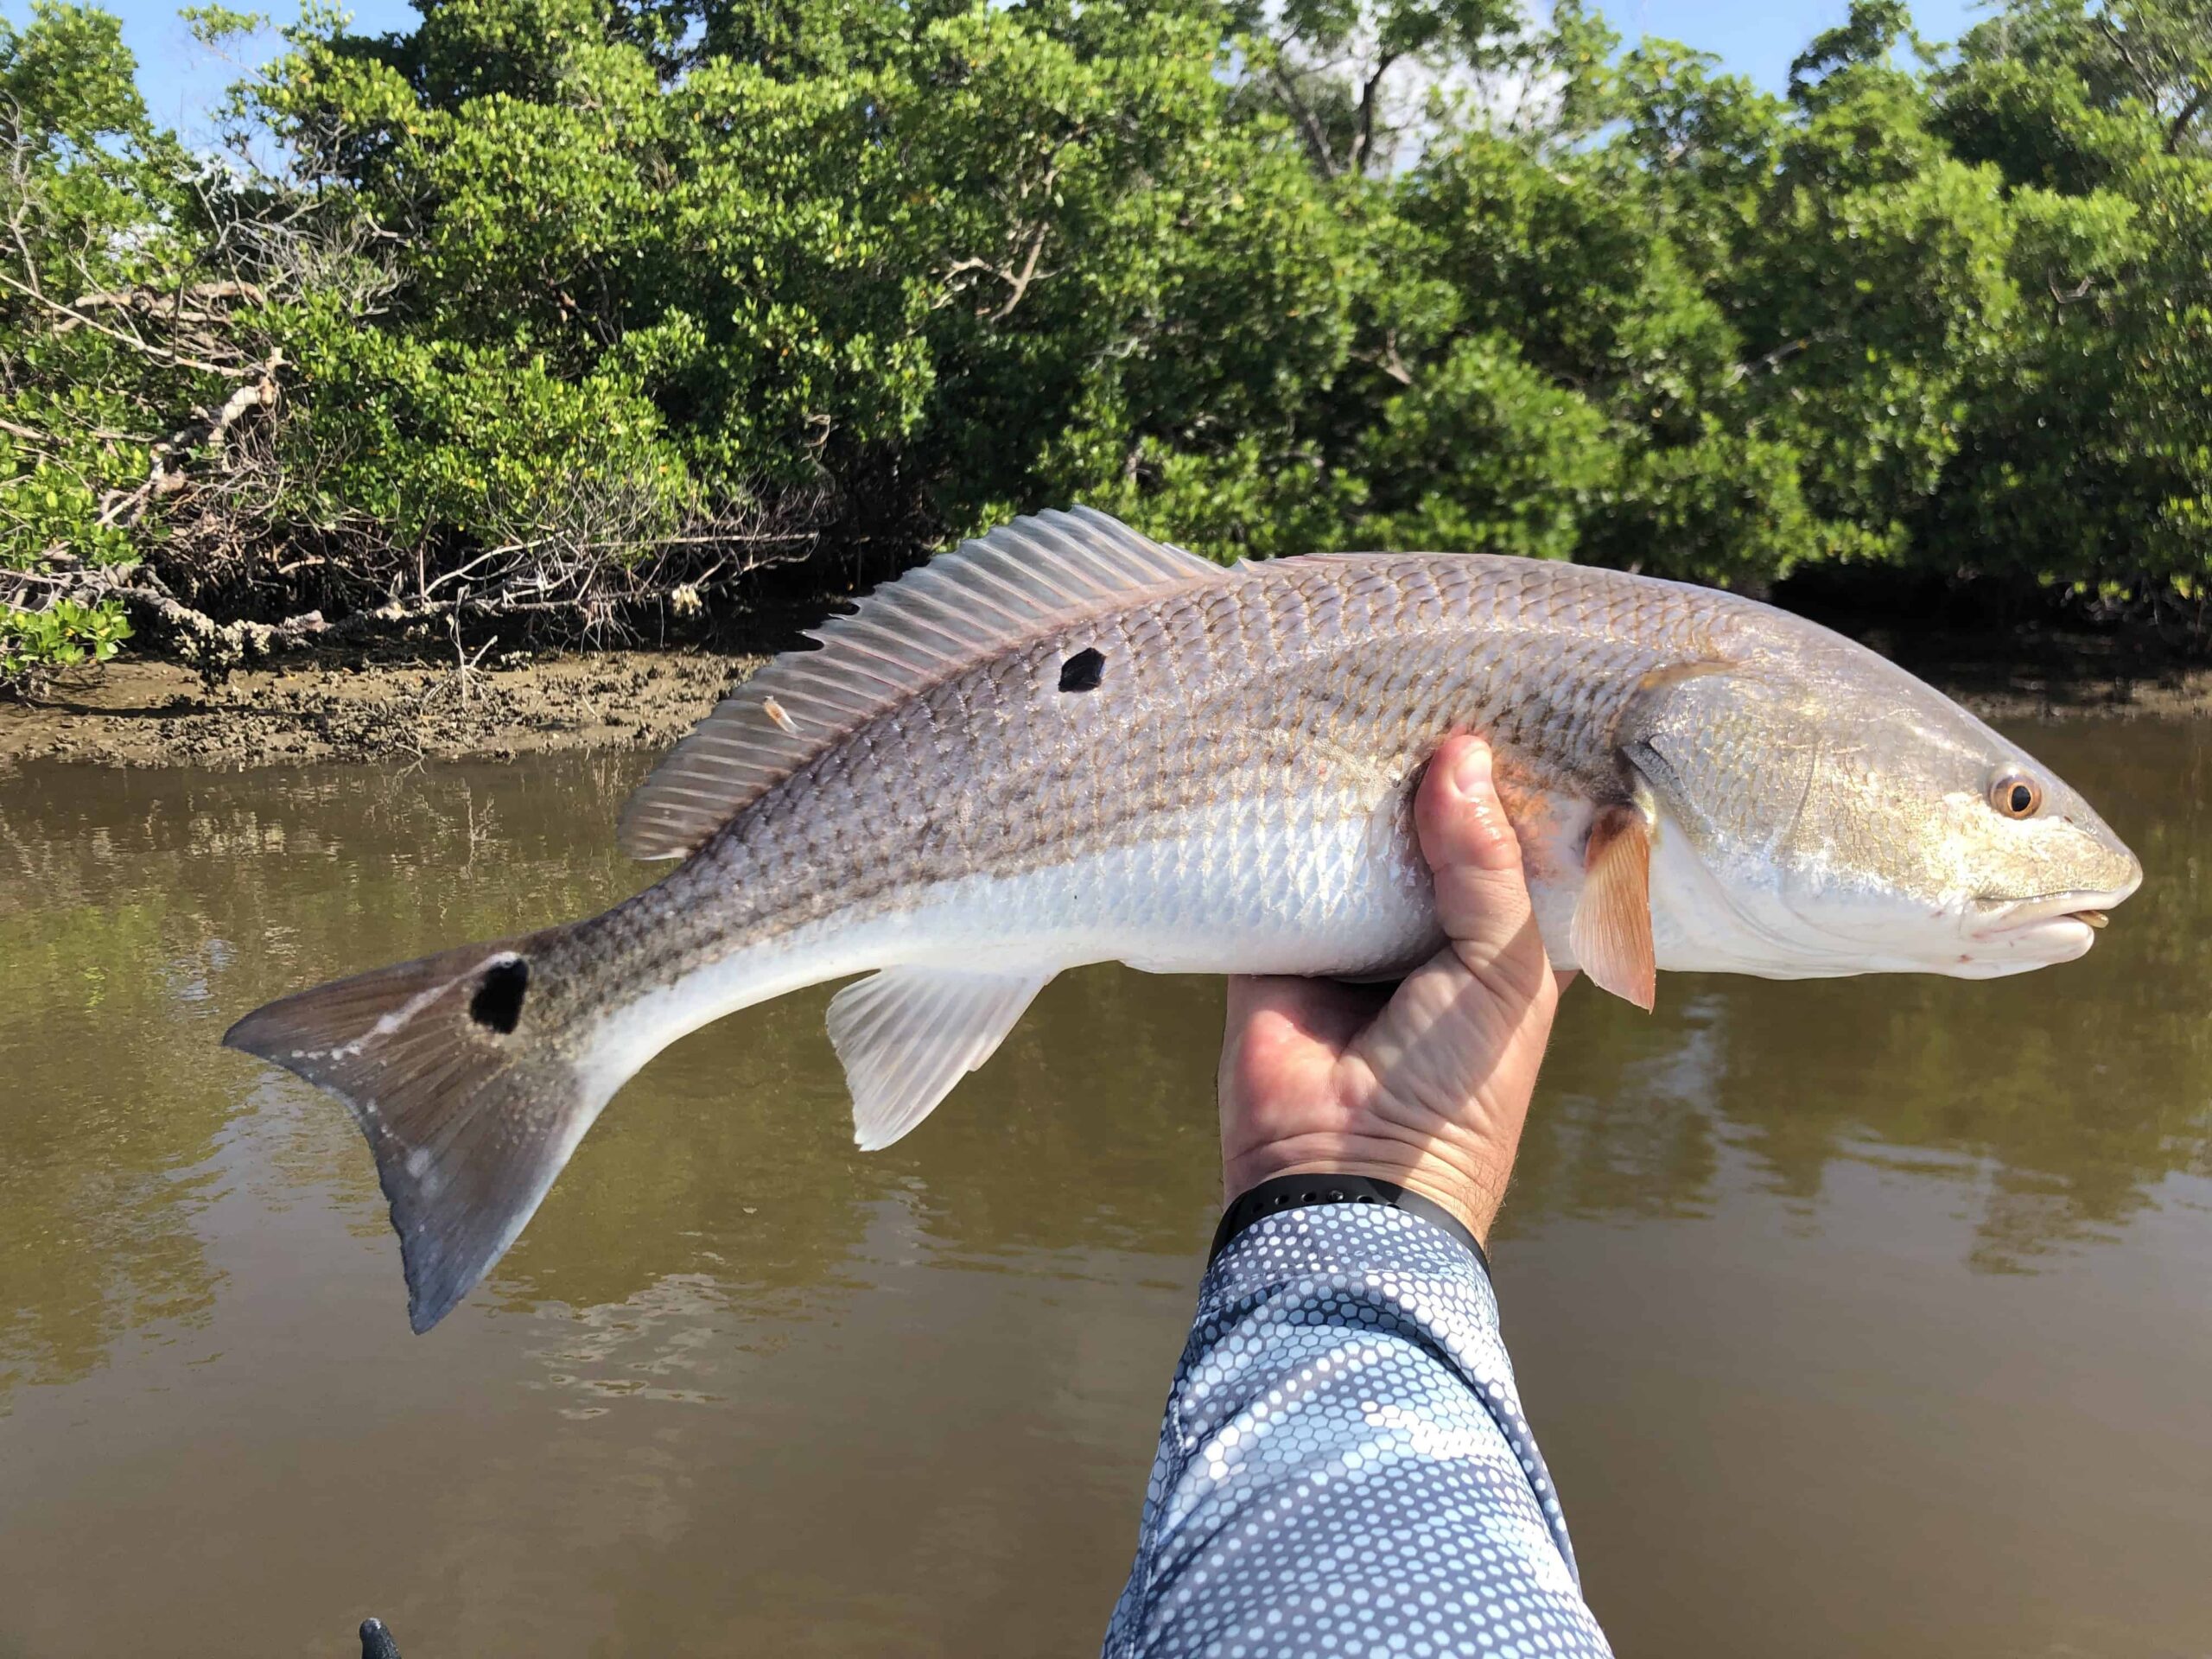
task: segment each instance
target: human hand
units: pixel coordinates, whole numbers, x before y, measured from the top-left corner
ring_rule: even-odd
[[[1452,738],[1431,760],[1415,796],[1414,821],[1432,874],[1446,947],[1395,988],[1289,977],[1232,977],[1219,1085],[1224,1186],[1230,1198],[1274,1176],[1298,1173],[1358,1174],[1396,1183],[1444,1205],[1484,1243],[1503,1196],[1558,1000],[1573,972],[1554,974],[1534,921],[1517,839],[1492,785],[1490,747],[1478,738]]]

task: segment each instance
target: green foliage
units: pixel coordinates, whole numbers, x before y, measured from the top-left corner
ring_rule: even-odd
[[[887,0],[446,0],[407,33],[368,39],[314,11],[232,112],[240,145],[286,157],[280,172],[199,163],[148,124],[111,18],[50,3],[0,40],[22,264],[2,271],[0,563],[16,578],[7,668],[103,646],[85,632],[124,597],[187,590],[237,614],[305,603],[395,621],[519,612],[599,624],[783,553],[920,552],[1010,512],[1079,498],[1223,557],[1333,545],[1425,545],[1582,559],[1740,585],[1840,560],[2141,597],[2201,593],[2212,575],[2212,16],[2204,0],[2013,0],[1940,68],[1899,0],[1862,0],[1801,54],[1778,98],[1676,44],[1621,44],[1597,15],[1565,0],[1541,19],[1504,1],[1030,0],[1007,6]],[[257,22],[214,5],[188,15],[209,39]]]
[[[178,14],[196,41],[206,47],[217,48],[237,37],[247,35],[268,27],[270,21],[265,14],[242,12],[219,3],[179,8]]]
[[[38,609],[14,607],[0,610],[0,680],[18,677],[38,668],[73,666],[87,661],[100,662],[111,658],[133,630],[119,603],[111,599],[90,607],[60,597]]]
[[[2105,7],[2026,0],[2003,29],[1986,23],[1967,39],[1963,62],[1940,86],[1941,125],[1954,149],[2000,171],[2017,233],[2010,268],[2024,302],[1961,420],[1961,447],[1926,524],[1929,552],[1966,564],[2031,574],[2047,582],[2197,593],[2212,565],[2212,18],[2189,0],[2133,0]]]
[[[57,553],[79,564],[114,564],[133,556],[130,537],[99,510],[109,493],[146,476],[151,442],[138,418],[147,407],[189,392],[191,372],[130,349],[111,320],[123,293],[188,282],[193,252],[175,230],[181,154],[149,127],[113,16],[41,1],[26,29],[0,20],[0,142],[10,162],[0,181],[0,210],[16,228],[16,257],[0,275],[0,340],[6,372],[0,378],[0,459],[9,486],[0,496],[0,570],[43,574]],[[42,639],[76,637],[60,620],[35,626],[10,609],[0,612],[0,632],[13,657]]]

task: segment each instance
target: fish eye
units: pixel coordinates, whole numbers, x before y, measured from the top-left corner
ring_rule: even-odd
[[[2044,797],[2042,783],[2031,775],[2017,768],[2000,771],[1992,780],[1987,796],[1993,809],[2009,818],[2024,819],[2033,817],[2041,810]]]

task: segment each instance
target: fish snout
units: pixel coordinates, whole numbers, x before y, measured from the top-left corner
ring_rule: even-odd
[[[2095,931],[2107,925],[2109,911],[2132,895],[2141,884],[2142,868],[2130,853],[2125,879],[2110,887],[2075,889],[2024,899],[1976,899],[1967,928],[1968,939],[1986,952],[1985,959],[2016,961],[2022,964],[2069,961],[2085,953],[2093,944]]]

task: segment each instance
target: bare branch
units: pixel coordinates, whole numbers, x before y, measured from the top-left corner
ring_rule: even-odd
[[[138,522],[154,497],[177,493],[188,486],[186,474],[169,469],[169,459],[206,445],[221,446],[239,419],[253,408],[276,405],[279,393],[274,376],[284,362],[281,350],[273,350],[259,369],[259,378],[253,384],[238,388],[212,416],[207,416],[154,445],[149,477],[133,490],[112,493],[100,508],[97,521],[105,525],[130,525]]]
[[[265,295],[253,284],[238,280],[201,283],[158,294],[147,288],[83,293],[69,302],[67,308],[73,313],[86,313],[102,308],[129,310],[151,315],[156,306],[167,301],[172,325],[181,317],[187,300],[207,303],[220,300],[243,300],[257,304],[265,302]],[[56,333],[68,333],[80,323],[73,316],[57,326]],[[211,317],[220,315],[212,310],[204,315]]]
[[[1770,372],[1789,359],[1808,349],[1820,335],[1811,335],[1790,340],[1759,358],[1736,365],[1730,372],[1727,384],[1733,385],[1758,372]]]
[[[1325,133],[1317,116],[1299,94],[1292,77],[1283,69],[1279,55],[1269,66],[1269,74],[1287,107],[1300,127],[1313,159],[1328,179],[1335,180],[1342,171],[1334,157]]]
[[[1383,353],[1379,365],[1386,375],[1401,385],[1410,386],[1414,381],[1414,375],[1401,356],[1395,330],[1389,330],[1385,333]]]
[[[0,272],[0,283],[28,297],[38,304],[80,326],[88,327],[130,348],[182,366],[226,378],[253,372],[249,368],[220,365],[196,359],[109,327],[43,295],[35,287],[20,281],[6,272]]]
[[[1035,276],[1041,251],[1048,232],[1049,226],[1041,220],[1035,227],[1030,239],[1027,255],[1020,271],[1011,278],[1010,292],[1005,302],[988,319],[995,323],[1005,321],[1020,303]]]
[[[2138,61],[2124,34],[2113,26],[2108,15],[2101,12],[2094,20],[2097,28],[2111,45],[2133,79],[2145,100],[2155,110],[2160,102],[2158,81]]]
[[[985,315],[990,322],[1004,321],[1016,308],[1037,276],[1041,251],[1049,233],[1050,225],[1040,221],[1028,230],[1027,253],[1018,269],[1012,269],[975,257],[964,257],[947,267],[943,278],[949,284],[957,277],[975,271],[994,277],[1007,286],[1009,294],[1003,302]]]
[[[1363,85],[1357,107],[1355,130],[1349,164],[1351,170],[1364,173],[1370,159],[1375,132],[1378,96],[1383,79],[1397,60],[1397,54],[1384,53]]]
[[[2177,155],[2182,142],[2193,121],[2212,99],[2212,83],[2198,89],[2173,118],[2168,128],[2164,147],[2165,154]]]

